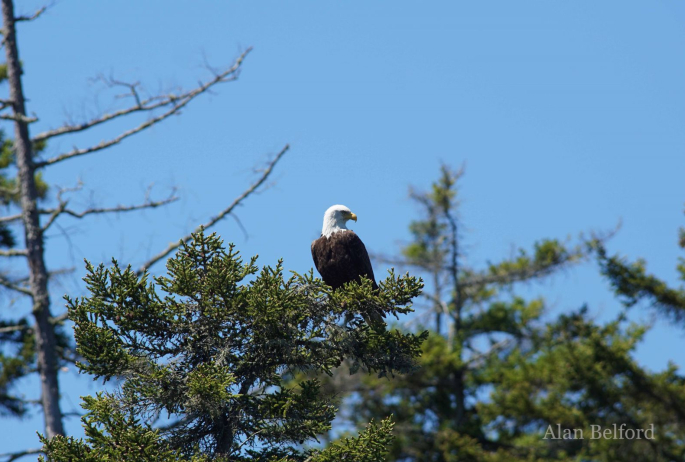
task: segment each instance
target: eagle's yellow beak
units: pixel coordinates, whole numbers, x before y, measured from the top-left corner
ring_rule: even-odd
[[[355,221],[356,223],[357,219],[357,215],[353,213],[350,213],[350,219]]]

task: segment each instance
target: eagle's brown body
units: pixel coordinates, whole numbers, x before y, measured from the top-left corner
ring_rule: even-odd
[[[352,230],[342,230],[334,233],[329,237],[323,236],[312,242],[311,250],[314,263],[324,282],[336,290],[348,282],[355,281],[361,282],[362,275],[371,280],[374,290],[378,288],[373,271],[368,253],[361,239]]]

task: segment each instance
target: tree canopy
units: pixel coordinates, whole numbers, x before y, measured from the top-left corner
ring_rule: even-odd
[[[122,268],[115,260],[111,267],[87,265],[88,297],[68,300],[69,318],[74,321],[77,350],[84,360],[77,364],[82,371],[104,380],[121,379],[121,386],[116,392],[99,394],[84,400],[86,440],[63,437],[44,439],[48,460],[94,460],[134,456],[139,460],[199,460],[203,457],[222,457],[228,460],[281,460],[286,461],[383,460],[392,425],[387,416],[370,423],[357,438],[346,438],[322,450],[304,446],[330,430],[337,408],[323,393],[318,378],[293,381],[286,379],[302,371],[328,374],[348,360],[351,374],[362,368],[382,377],[413,371],[426,333],[416,334],[369,327],[364,320],[366,311],[378,308],[394,316],[411,312],[411,300],[420,294],[422,283],[415,277],[390,274],[374,292],[368,279],[334,292],[312,274],[284,276],[283,262],[258,269],[255,256],[244,262],[232,244],[225,248],[218,236],[200,231],[167,262],[167,276],[151,278],[146,272],[139,276],[129,267]],[[152,422],[165,421],[153,430]]]

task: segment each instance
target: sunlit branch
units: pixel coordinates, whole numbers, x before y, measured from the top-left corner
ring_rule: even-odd
[[[9,120],[13,121],[22,122],[28,124],[38,121],[38,117],[29,117],[22,114],[0,114],[0,119],[5,120]]]
[[[61,201],[58,207],[54,209],[41,210],[42,214],[51,214],[46,224],[42,227],[43,231],[48,229],[60,215],[65,214],[80,219],[88,215],[96,214],[115,213],[134,211],[143,209],[154,208],[168,204],[176,201],[180,198],[173,193],[166,199],[158,201],[152,201],[148,199],[143,203],[139,204],[125,206],[121,205],[114,207],[91,208],[78,212],[67,208],[67,201]]]
[[[22,293],[22,294],[31,296],[32,292],[27,288],[20,285],[16,282],[10,280],[3,276],[0,276],[0,286],[4,287],[11,290]]]
[[[136,89],[137,84],[127,84],[111,79],[110,84],[127,86],[131,93],[127,96],[132,96],[137,103],[133,106],[100,116],[81,124],[67,125],[41,133],[33,138],[34,142],[44,140],[66,134],[82,131],[120,117],[139,112],[147,112],[162,108],[171,106],[171,108],[163,114],[153,118],[135,128],[123,133],[109,141],[104,141],[98,145],[89,148],[77,149],[36,164],[40,167],[73,157],[90,153],[110,146],[176,113],[196,97],[207,91],[216,84],[235,80],[244,59],[251,50],[249,47],[235,62],[231,67],[220,73],[214,75],[212,79],[201,83],[195,88],[179,95],[171,94],[161,96],[159,95],[141,100]]]
[[[206,229],[212,226],[229,214],[248,197],[253,193],[264,183],[271,173],[278,162],[289,149],[289,145],[286,145],[268,164],[265,169],[261,171],[260,177],[228,206],[217,215],[204,224],[196,228],[192,233],[197,233],[202,229]],[[181,244],[190,241],[192,235],[188,234],[179,241],[171,244],[165,249],[144,263],[137,272],[138,275],[142,274],[143,272],[181,246]]]
[[[0,454],[0,458],[5,462],[12,462],[21,458],[31,455],[39,454],[43,454],[44,452],[42,448],[33,448],[12,453],[8,453]]]
[[[27,256],[27,250],[25,249],[10,249],[6,250],[0,250],[0,257],[4,256],[6,257],[23,256],[21,257]]]
[[[29,21],[33,21],[39,17],[47,10],[49,6],[53,6],[51,5],[45,5],[40,8],[32,15],[23,15],[15,17],[15,22]]]

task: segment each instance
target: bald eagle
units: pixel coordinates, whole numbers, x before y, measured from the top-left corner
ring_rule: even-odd
[[[346,283],[353,281],[361,282],[362,277],[370,279],[374,290],[378,289],[368,253],[361,239],[351,230],[347,229],[346,224],[348,220],[357,221],[357,216],[347,207],[343,205],[333,205],[327,209],[324,215],[322,233],[320,237],[311,243],[311,251],[314,263],[324,282],[336,290]],[[373,309],[371,318],[375,323],[382,323],[381,316],[385,316],[384,311]]]

